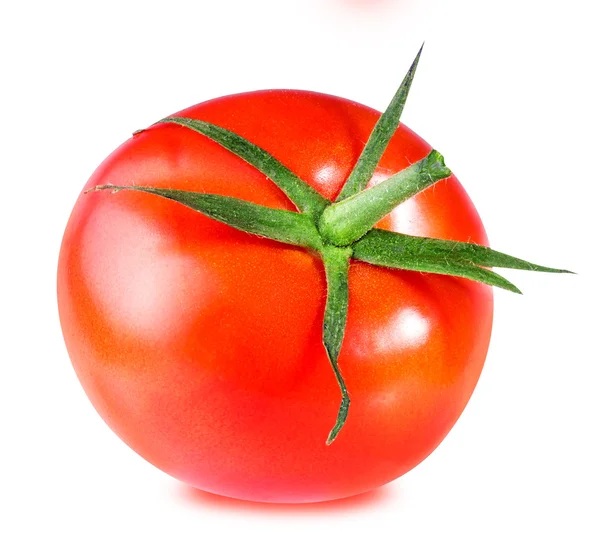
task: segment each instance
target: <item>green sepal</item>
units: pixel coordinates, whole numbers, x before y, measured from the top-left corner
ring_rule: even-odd
[[[395,233],[377,230],[373,230],[362,239],[353,245],[353,257],[358,260],[383,267],[462,277],[521,294],[520,290],[508,280],[492,271],[478,266],[467,259],[460,261],[439,255],[423,253],[416,255],[404,255],[402,249],[397,246],[396,239],[382,240],[382,237],[389,237]],[[388,233],[385,235],[377,236],[381,233]],[[401,238],[405,235],[397,235]]]
[[[319,229],[324,239],[332,244],[339,246],[350,245],[364,235],[379,221],[393,210],[398,205],[437,182],[451,175],[451,171],[445,166],[443,156],[433,149],[426,157],[386,180],[379,183],[340,202],[333,203],[325,209],[319,221]]]
[[[418,53],[386,111],[380,117],[371,134],[365,147],[351,173],[335,201],[341,201],[362,191],[371,179],[378,164],[393,135],[397,129],[412,83],[422,51],[422,45]]]
[[[172,117],[163,119],[157,123],[174,123],[192,130],[216,142],[250,164],[272,180],[275,185],[282,190],[301,212],[318,217],[330,202],[304,181],[265,150],[231,131],[207,122],[195,119],[179,117]]]
[[[322,245],[322,241],[311,217],[307,215],[285,210],[270,208],[235,198],[221,195],[200,193],[179,190],[132,186],[101,185],[94,188],[89,191],[111,190],[116,191],[136,191],[148,193],[175,201],[207,216],[242,231],[289,244],[306,247],[318,250]]]
[[[572,273],[571,271],[538,265],[500,252],[481,245],[456,241],[412,236],[379,229],[372,229],[354,246],[355,250],[364,254],[368,252],[382,259],[398,260],[404,258],[418,259],[423,258],[431,258],[449,262],[464,263],[469,263],[485,267],[498,267],[540,272],[557,273]]]
[[[352,252],[350,248],[339,248],[325,245],[321,252],[325,268],[327,284],[327,297],[323,325],[323,342],[341,392],[342,399],[334,427],[330,432],[325,444],[330,445],[336,438],[344,425],[347,418],[350,402],[350,398],[338,364],[338,359],[342,344],[347,320],[349,291],[348,290],[348,280],[349,262]]]
[[[333,204],[266,151],[233,132],[213,124],[196,119],[177,117],[165,118],[157,123],[173,123],[197,132],[223,146],[271,179],[302,213],[269,208],[231,197],[177,190],[134,186],[101,185],[85,192],[109,189],[115,191],[130,190],[148,193],[174,201],[239,230],[277,241],[316,250],[322,258],[327,282],[327,297],[323,322],[323,343],[341,393],[341,401],[335,423],[326,441],[327,446],[336,439],[348,417],[350,398],[338,361],[346,329],[349,295],[348,272],[351,258],[379,266],[429,273],[458,276],[520,293],[517,287],[486,267],[501,267],[561,273],[571,272],[537,265],[475,244],[409,236],[371,228],[402,202],[451,174],[440,154],[434,150],[423,159],[385,181],[365,190],[388,144],[397,128],[421,54],[422,47],[390,105],[376,124],[362,153],[336,200]]]

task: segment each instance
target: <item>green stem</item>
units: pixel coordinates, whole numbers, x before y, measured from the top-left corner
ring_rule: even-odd
[[[319,222],[319,230],[323,238],[330,243],[339,246],[347,246],[358,240],[370,230],[375,224],[392,211],[396,206],[440,180],[449,177],[452,172],[445,166],[443,156],[433,149],[426,157],[386,180],[347,199],[328,206],[324,211]]]
[[[323,342],[342,395],[342,399],[335,423],[326,441],[327,446],[335,440],[346,421],[350,403],[350,398],[338,364],[338,359],[342,344],[346,326],[348,307],[348,280],[349,262],[352,252],[350,248],[339,248],[325,245],[321,251],[325,268],[327,283],[327,298],[323,324]]]

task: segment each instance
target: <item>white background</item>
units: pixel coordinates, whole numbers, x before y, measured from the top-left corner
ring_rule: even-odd
[[[598,200],[599,114],[597,1],[507,0],[496,2],[477,0],[283,0],[32,2],[23,0],[0,7],[1,104],[0,145],[2,265],[0,295],[1,338],[0,361],[1,488],[0,551],[8,553],[341,552],[466,553],[599,552],[599,395]],[[389,486],[354,499],[310,506],[257,505],[194,492],[146,463],[115,437],[94,411],[77,382],[62,341],[55,299],[55,272],[61,235],[80,189],[98,163],[133,131],[184,107],[223,94],[263,88],[300,88],[332,93],[384,110],[423,39],[426,47],[403,120],[442,153],[477,205],[494,247],[540,263],[573,269],[578,276],[506,273],[526,294],[496,293],[496,317],[490,353],[480,383],[464,415],[442,445],[423,464]]]

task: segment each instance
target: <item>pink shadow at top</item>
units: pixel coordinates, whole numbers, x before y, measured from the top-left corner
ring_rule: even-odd
[[[333,0],[336,4],[352,8],[356,8],[365,9],[385,7],[400,3],[407,1],[408,0]]]

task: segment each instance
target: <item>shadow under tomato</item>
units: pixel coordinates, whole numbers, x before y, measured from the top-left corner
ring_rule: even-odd
[[[384,486],[365,493],[342,499],[320,502],[296,504],[256,502],[231,498],[210,493],[185,485],[179,485],[179,496],[186,504],[199,506],[226,511],[247,512],[277,514],[287,513],[300,514],[308,514],[322,512],[334,513],[348,511],[368,510],[385,504],[391,501],[395,496],[391,488]]]

